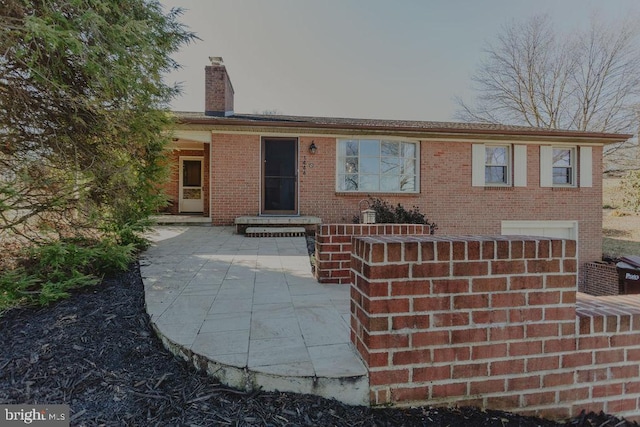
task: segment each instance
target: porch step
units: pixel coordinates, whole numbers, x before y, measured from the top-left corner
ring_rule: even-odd
[[[200,216],[202,215],[174,215],[165,214],[161,215],[157,215],[151,216],[151,220],[159,225],[194,226],[211,226],[212,224],[211,218]]]
[[[304,227],[247,227],[245,231],[246,237],[301,237],[305,236],[306,232]]]
[[[320,218],[312,216],[243,216],[235,218],[234,223],[237,225],[247,225],[251,226],[262,225],[312,225],[319,224],[322,222]]]
[[[247,228],[274,227],[286,228],[297,227],[304,228],[309,231],[313,231],[317,224],[321,224],[322,220],[320,218],[312,216],[242,216],[235,218],[234,223],[236,227],[236,233],[243,234]]]

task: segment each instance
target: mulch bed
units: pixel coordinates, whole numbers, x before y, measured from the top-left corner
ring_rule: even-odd
[[[551,421],[505,413],[467,408],[445,409],[438,408],[382,409],[348,406],[336,401],[313,396],[288,393],[256,392],[248,393],[227,387],[199,372],[164,349],[152,330],[144,308],[143,286],[137,264],[129,272],[104,281],[100,286],[75,294],[69,299],[45,308],[14,309],[0,317],[0,404],[69,404],[71,409],[71,425],[194,426],[226,425],[241,426],[418,426],[552,426],[557,424]],[[575,426],[623,426],[632,424],[605,414],[583,414],[569,423]]]

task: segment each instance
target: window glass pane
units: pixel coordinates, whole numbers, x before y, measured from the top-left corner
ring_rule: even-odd
[[[359,184],[359,191],[379,191],[379,175],[360,175]]]
[[[415,174],[415,159],[404,159],[402,167],[402,173],[407,174]]]
[[[346,141],[342,141],[342,146],[343,151],[341,151],[341,155],[346,156],[357,156],[358,154],[358,141],[356,140],[348,140]]]
[[[382,141],[381,150],[381,156],[399,157],[400,153],[400,143],[396,142],[388,141]]]
[[[377,140],[360,140],[360,156],[375,157],[380,157],[380,142]]]
[[[386,191],[390,192],[407,191],[417,191],[416,171],[418,167],[416,156],[417,144],[398,141],[384,141],[373,139],[367,139],[359,140],[338,140],[338,176],[337,183],[338,191],[358,191],[363,192]]]
[[[506,176],[506,166],[485,166],[485,183],[507,183]]]
[[[380,174],[380,159],[377,157],[370,157],[372,158],[364,157],[360,157],[360,172],[367,174]]]
[[[572,184],[572,168],[554,167],[553,170],[553,184]]]
[[[402,145],[403,157],[411,158],[415,158],[416,156],[416,144],[412,143],[403,143]]]
[[[553,166],[564,167],[571,166],[571,149],[553,149]]]
[[[486,147],[486,152],[485,150],[486,157],[485,161],[486,165],[507,165],[508,159],[508,151],[507,147]]]
[[[415,191],[416,187],[415,183],[416,179],[415,175],[404,175],[400,177],[400,190],[405,191]]]
[[[396,175],[383,175],[380,179],[380,189],[383,191],[396,191],[400,190],[400,177]]]
[[[345,160],[344,164],[345,168],[344,172],[348,173],[349,174],[358,172],[358,158],[356,157],[347,157]]]
[[[190,186],[197,187],[201,186],[201,160],[183,160],[183,186]]]
[[[202,198],[201,195],[201,189],[183,189],[183,199],[188,200],[199,200]]]
[[[340,177],[340,190],[345,191],[354,191],[358,189],[358,175],[354,174],[349,174],[351,175],[344,175]]]
[[[396,175],[400,173],[400,158],[394,157],[396,158],[388,157],[383,157],[381,160],[381,170],[382,174],[396,174]]]

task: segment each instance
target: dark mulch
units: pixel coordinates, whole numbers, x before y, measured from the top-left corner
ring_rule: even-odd
[[[453,409],[418,408],[410,409],[376,409],[348,406],[335,401],[314,396],[287,393],[245,392],[225,387],[172,356],[154,335],[144,308],[143,288],[138,267],[134,266],[128,273],[106,281],[98,287],[75,295],[50,307],[33,309],[14,309],[0,318],[0,404],[42,404],[68,403],[71,408],[71,425],[114,425],[157,426],[176,425],[207,426],[214,425],[307,426],[398,426],[402,425],[461,426],[551,426],[553,422],[506,413],[465,408]],[[572,424],[579,426],[603,426],[626,425],[616,418],[602,414],[589,414],[575,419]]]

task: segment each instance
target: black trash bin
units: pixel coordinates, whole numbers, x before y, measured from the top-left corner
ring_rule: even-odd
[[[620,258],[620,260],[616,265],[618,273],[620,294],[640,294],[640,257],[636,256],[625,256]]]

